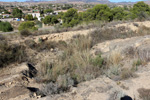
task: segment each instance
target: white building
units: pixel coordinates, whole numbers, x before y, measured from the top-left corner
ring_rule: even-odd
[[[11,14],[3,14],[3,18],[8,18],[10,15]]]
[[[37,17],[38,20],[41,21],[40,13],[27,13],[30,14],[34,17],[33,18]]]

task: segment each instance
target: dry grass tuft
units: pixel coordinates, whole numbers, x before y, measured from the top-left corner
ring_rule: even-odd
[[[150,100],[150,89],[140,88],[139,90],[138,88],[139,97],[143,100]]]
[[[150,27],[147,27],[143,25],[139,27],[137,31],[138,34],[136,34],[140,36],[149,35],[150,33]]]
[[[120,63],[123,59],[123,57],[119,51],[113,51],[108,58],[108,63],[111,65],[119,65]]]
[[[122,69],[121,75],[121,79],[124,79],[122,80],[127,79],[132,77],[136,77],[137,76],[133,70],[127,68],[123,68],[125,69]]]

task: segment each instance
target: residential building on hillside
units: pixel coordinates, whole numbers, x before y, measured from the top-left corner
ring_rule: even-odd
[[[3,14],[3,16],[2,14],[3,18],[9,18],[10,16],[10,14]]]
[[[27,13],[30,14],[34,17],[33,18],[37,17],[38,20],[41,21],[40,13]]]

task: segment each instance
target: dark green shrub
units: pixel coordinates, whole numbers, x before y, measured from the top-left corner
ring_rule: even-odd
[[[137,19],[140,21],[149,20],[150,18],[150,16],[145,12],[141,11],[141,12],[137,14]]]
[[[49,24],[50,25],[57,24],[59,22],[56,16],[47,16],[42,20],[44,24]]]
[[[31,21],[34,20],[33,16],[29,14],[30,15],[26,15],[25,18],[25,20]]]
[[[104,64],[104,60],[101,56],[101,54],[98,55],[93,59],[92,60],[93,65],[96,66],[100,67],[101,68]]]
[[[142,12],[144,12],[150,15],[150,9],[149,5],[145,3],[142,1],[139,2],[135,4],[134,5],[132,10],[131,10],[134,14],[138,14]]]
[[[28,29],[24,29],[20,31],[20,35],[22,36],[26,36],[24,37],[31,35],[31,33]]]
[[[10,23],[8,22],[1,22],[0,20],[0,31],[6,32],[13,31],[13,29]]]
[[[25,47],[21,45],[17,45],[17,44],[10,45],[5,41],[0,41],[0,68],[5,66],[11,63],[16,62],[20,63],[26,60],[26,56],[27,58],[25,51]]]
[[[78,14],[76,9],[71,8],[65,13],[64,13],[62,18],[63,20],[63,26],[68,27],[72,27],[78,24],[79,23],[78,20]]]
[[[26,29],[31,30],[37,30],[37,28],[35,26],[34,22],[30,21],[26,21],[28,22],[24,22],[19,25],[18,30],[21,31]]]
[[[116,7],[111,10],[111,11],[113,15],[113,20],[123,20],[126,16],[126,14],[123,8],[121,7]]]
[[[131,10],[132,15],[131,13],[132,20],[133,19],[138,18],[140,20],[147,19],[147,15],[148,17],[150,14],[150,9],[149,5],[145,3],[142,1],[139,2],[135,4],[134,5],[132,9]]]

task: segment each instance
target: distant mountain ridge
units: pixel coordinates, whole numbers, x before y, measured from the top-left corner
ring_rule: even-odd
[[[92,2],[105,3],[110,3],[110,1],[108,0],[57,0],[55,1],[62,2],[83,2],[88,3]]]

